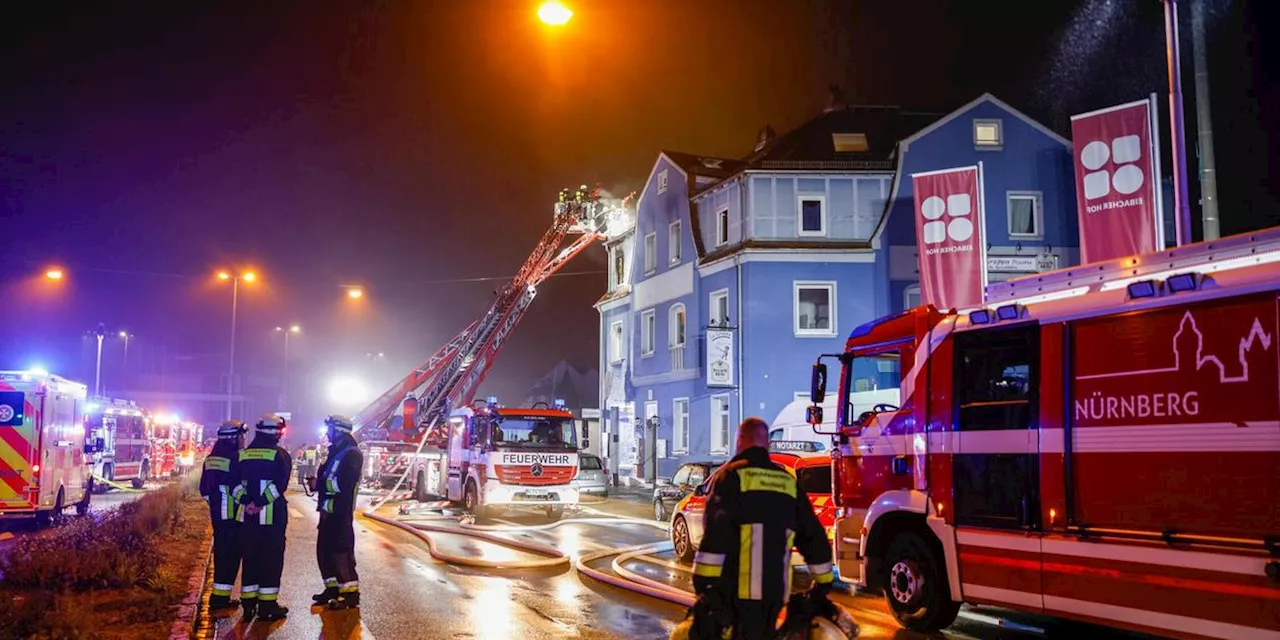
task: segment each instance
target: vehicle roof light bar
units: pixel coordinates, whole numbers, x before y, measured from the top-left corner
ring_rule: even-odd
[[[1148,279],[1129,283],[1126,288],[1128,297],[1132,299],[1136,299],[1154,297],[1159,293],[1160,285],[1157,281]]]

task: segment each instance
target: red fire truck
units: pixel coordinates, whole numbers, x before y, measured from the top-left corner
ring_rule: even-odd
[[[986,308],[946,312],[925,306],[855,328],[842,354],[834,479],[837,507],[835,550],[842,578],[883,593],[900,624],[919,631],[947,627],[963,603],[982,603],[1176,637],[1280,638],[1280,421],[1277,296],[1280,291],[1280,229],[989,286]],[[900,401],[851,416],[862,392],[900,388]],[[815,403],[825,396],[826,367],[819,359],[811,385]]]
[[[141,489],[154,471],[150,435],[152,427],[151,416],[146,410],[138,407],[135,402],[116,399],[95,398],[88,403],[85,418],[86,433],[93,443],[95,451],[92,455],[93,475],[111,482],[129,481],[135,489]],[[94,486],[100,491],[107,491],[112,486],[103,482]]]

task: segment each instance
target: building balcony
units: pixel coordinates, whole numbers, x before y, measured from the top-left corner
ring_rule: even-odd
[[[685,345],[681,344],[672,346],[669,348],[671,367],[672,371],[685,370],[684,361]]]

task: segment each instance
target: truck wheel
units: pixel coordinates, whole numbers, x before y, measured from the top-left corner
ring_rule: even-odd
[[[952,601],[942,558],[916,533],[907,531],[899,534],[890,546],[884,564],[888,572],[885,582],[885,596],[895,617],[904,627],[918,632],[929,633],[946,628],[954,622],[960,609],[960,603]]]
[[[37,524],[41,526],[55,526],[61,524],[63,520],[63,511],[65,507],[63,490],[60,488],[57,495],[54,506],[50,511],[37,513]]]
[[[671,537],[675,554],[680,561],[687,563],[692,562],[695,554],[695,550],[693,546],[687,524],[683,516],[678,516],[672,521],[671,533]]]
[[[548,518],[554,521],[560,520],[563,516],[565,509],[563,505],[550,505],[546,507],[546,514]]]
[[[147,461],[143,461],[138,476],[132,480],[132,487],[135,489],[141,489],[144,487],[149,475],[149,465]]]
[[[425,472],[420,470],[417,474],[414,489],[415,499],[419,502],[427,502],[429,498],[426,489],[426,477]]]
[[[487,518],[487,508],[481,504],[477,488],[474,482],[469,481],[466,486],[464,497],[464,507],[468,512],[472,514],[477,522],[481,522]]]
[[[84,494],[80,502],[76,504],[76,512],[78,516],[84,516],[88,514],[90,506],[91,497],[95,488],[92,476],[90,476],[88,480],[89,484],[85,489]]]

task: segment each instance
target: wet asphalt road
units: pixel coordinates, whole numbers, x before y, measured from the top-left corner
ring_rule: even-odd
[[[597,582],[569,568],[530,570],[487,570],[449,565],[431,558],[423,541],[397,528],[363,518],[357,519],[357,551],[363,607],[358,611],[340,612],[312,610],[309,597],[323,587],[314,557],[316,518],[313,499],[291,491],[286,571],[279,599],[293,611],[285,622],[242,624],[238,614],[217,621],[216,638],[456,638],[536,640],[558,638],[666,638],[672,626],[684,616],[681,607]],[[665,540],[664,532],[647,526],[566,524],[549,531],[511,532],[512,538],[550,544],[575,557],[589,552]],[[1045,634],[1022,626],[1045,627],[1050,637],[1099,638],[1113,635],[1095,627],[1066,626],[1024,616],[1005,616],[999,610],[967,608],[955,626],[939,638],[1037,638]],[[906,640],[929,637],[900,629],[887,612],[883,599],[840,593],[834,599],[850,610],[862,628],[861,638]],[[441,552],[499,559],[530,557],[522,552],[459,536],[431,534]],[[636,559],[627,569],[690,590],[689,568],[666,554]],[[490,525],[546,524],[542,515],[500,515]],[[583,510],[582,517],[604,516],[616,511],[636,513],[635,505],[605,504]],[[592,566],[607,570],[612,558],[605,558]]]

